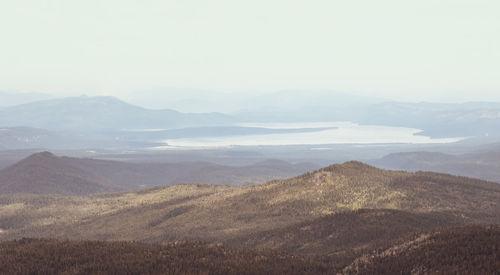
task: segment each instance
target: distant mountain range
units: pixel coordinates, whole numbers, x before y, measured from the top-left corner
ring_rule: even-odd
[[[296,107],[291,109],[275,108],[245,111],[235,115],[239,120],[269,122],[334,121],[348,121],[368,125],[380,125],[415,128],[423,130],[421,134],[436,138],[447,137],[500,136],[500,103],[487,103],[475,102],[459,104],[425,103],[410,103],[389,101],[385,102],[373,102],[360,100],[358,105],[355,101],[337,102],[332,102],[325,100],[321,105]]]
[[[226,115],[216,113],[204,114],[186,114],[171,110],[150,110],[131,105],[112,97],[89,97],[84,96],[78,97],[46,100],[8,107],[0,109],[0,125],[4,127],[17,127],[22,126],[52,130],[68,130],[78,132],[131,129],[165,129],[198,126],[221,125],[233,122],[232,118]]]
[[[500,183],[500,150],[493,150],[456,155],[447,154],[436,152],[407,152],[390,154],[380,159],[369,162],[378,167],[388,169],[414,171],[431,171],[483,179]]]
[[[417,103],[386,102],[369,106],[365,111],[359,113],[359,118],[355,121],[366,124],[379,124],[404,127],[411,127],[424,130],[423,135],[427,135],[433,137],[451,137],[498,136],[500,135],[500,103],[474,102],[459,104]]]
[[[0,194],[17,193],[46,194],[79,195],[128,190],[150,187],[192,183],[201,184],[216,184],[251,185],[263,183],[269,180],[298,175],[318,167],[310,163],[292,164],[277,160],[269,160],[250,165],[238,167],[219,165],[206,162],[160,163],[132,163],[104,160],[59,157],[47,152],[40,152],[32,155],[0,171]]]
[[[307,122],[330,121],[349,121],[362,124],[407,127],[422,129],[424,134],[433,137],[441,137],[500,136],[500,103],[485,103],[477,102],[458,104],[386,102],[377,99],[345,95],[338,93],[324,92],[309,93],[305,91],[283,91],[285,92],[257,95],[240,111],[229,114],[213,113],[182,113],[171,109],[157,110],[146,109],[126,103],[116,98],[99,96],[90,98],[86,96],[43,100],[19,105],[0,108],[0,127],[28,127],[62,131],[87,132],[107,132],[120,130],[147,129],[176,129],[180,128],[234,126],[238,123],[251,122]],[[235,129],[234,135],[238,135],[238,129]]]

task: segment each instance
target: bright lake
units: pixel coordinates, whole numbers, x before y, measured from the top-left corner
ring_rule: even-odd
[[[443,143],[450,143],[462,140],[464,138],[441,138],[435,139],[421,135],[416,135],[422,130],[411,128],[369,125],[360,125],[349,122],[316,122],[312,123],[250,123],[237,125],[244,127],[256,127],[272,129],[316,129],[323,128],[323,130],[297,133],[283,133],[275,134],[210,137],[171,139],[163,140],[167,144],[157,149],[182,148],[210,148],[240,146],[268,146],[291,145],[317,145],[340,144],[386,144],[395,143],[418,144]]]

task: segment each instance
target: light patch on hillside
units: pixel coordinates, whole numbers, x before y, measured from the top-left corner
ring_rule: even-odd
[[[25,204],[23,203],[11,203],[13,204],[3,205],[5,206],[0,206],[0,216],[6,216],[15,214],[15,212],[16,212],[23,209],[25,206]]]

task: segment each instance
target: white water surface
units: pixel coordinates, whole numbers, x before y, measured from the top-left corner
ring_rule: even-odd
[[[166,145],[155,148],[157,149],[196,148],[210,148],[243,146],[272,146],[295,145],[322,145],[345,144],[395,144],[393,143],[415,144],[450,143],[459,141],[465,139],[460,137],[452,138],[438,138],[434,139],[423,135],[416,135],[423,130],[411,128],[371,125],[361,125],[350,122],[315,122],[311,123],[248,123],[237,125],[243,127],[256,127],[272,129],[299,129],[332,128],[323,130],[297,133],[285,133],[256,135],[209,137],[192,138],[170,139],[162,140]]]

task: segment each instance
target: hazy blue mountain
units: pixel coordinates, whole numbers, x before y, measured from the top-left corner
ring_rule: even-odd
[[[247,110],[235,114],[241,121],[264,122],[349,121],[360,124],[394,126],[415,128],[424,130],[421,134],[433,137],[461,137],[484,136],[500,136],[500,103],[473,102],[458,104],[430,103],[411,103],[390,101],[382,102],[376,99],[351,96],[345,96],[341,94],[319,94],[315,93],[309,97],[307,93],[292,92],[288,93],[283,92],[283,94],[262,95],[258,100],[268,102],[268,106],[262,107],[257,105]]]
[[[458,104],[418,103],[388,102],[369,106],[364,112],[360,112],[355,121],[367,124],[382,124],[387,125],[418,128],[425,130],[422,134],[435,137],[500,135],[500,103],[493,103],[473,102]]]
[[[169,138],[201,136],[221,136],[274,132],[270,130],[235,127],[236,123],[251,122],[304,122],[349,121],[360,124],[393,126],[417,128],[424,130],[421,134],[433,137],[447,137],[500,136],[500,103],[487,103],[477,102],[457,104],[385,102],[380,99],[342,94],[329,91],[312,93],[305,90],[297,90],[251,96],[245,95],[238,104],[230,96],[214,106],[233,101],[233,107],[243,110],[230,115],[215,113],[182,113],[171,109],[157,110],[147,109],[129,104],[112,97],[77,97],[47,100],[7,107],[0,109],[0,127],[24,126],[54,130],[66,130],[82,132],[103,132],[116,138],[135,136],[132,140],[137,141],[137,136],[145,137],[145,141],[149,142]],[[133,129],[162,129],[167,131],[144,134],[117,133],[117,131]],[[192,102],[204,102],[209,107],[215,99],[210,100],[200,97]],[[168,100],[163,97],[158,99],[168,104]]]
[[[171,110],[149,110],[129,104],[112,97],[75,97],[41,101],[9,107],[0,110],[0,125],[6,127],[11,126],[25,126],[55,130],[73,130],[81,132],[90,130],[94,131],[114,129],[177,128],[182,127],[217,125],[226,124],[232,121],[232,118],[226,115],[216,113],[204,114],[186,114]]]
[[[243,107],[241,111],[235,113],[241,120],[252,122],[286,122],[337,121],[342,120],[353,121],[352,115],[364,110],[368,106],[384,101],[382,99],[369,97],[357,96],[327,90],[323,91],[313,90],[285,90],[280,92],[258,95],[251,98],[252,103]]]
[[[456,155],[447,154],[436,152],[411,152],[390,154],[380,159],[369,162],[380,168],[399,170],[416,171],[429,171],[452,174],[456,175],[483,179],[500,183],[500,150],[478,152]]]
[[[276,92],[259,93],[241,92],[234,93],[228,92],[216,92],[207,90],[165,87],[140,91],[140,93],[126,93],[120,96],[126,101],[139,106],[154,109],[163,109],[165,108],[178,110],[184,112],[196,113],[209,112],[240,113],[262,111],[276,111],[280,112],[301,109],[305,107],[336,107],[348,105],[361,105],[365,103],[376,103],[385,101],[381,99],[363,96],[355,96],[331,90],[306,89],[300,90],[284,90]]]
[[[208,90],[183,88],[163,87],[144,90],[138,92],[124,93],[120,95],[120,98],[135,105],[150,109],[172,109],[188,113],[205,113],[214,112],[231,113],[237,111],[250,104],[259,104],[259,102],[252,101],[253,94],[245,94],[225,92],[216,92]]]

